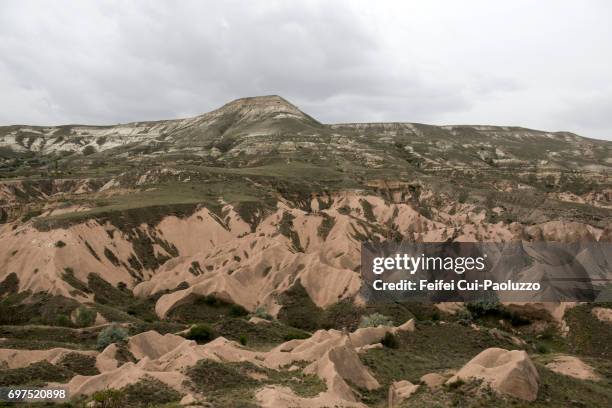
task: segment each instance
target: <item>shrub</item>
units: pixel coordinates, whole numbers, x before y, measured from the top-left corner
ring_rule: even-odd
[[[307,332],[296,331],[292,331],[282,336],[285,341],[306,339],[310,337],[310,334],[306,333]]]
[[[386,326],[394,326],[393,322],[390,318],[379,313],[374,313],[366,316],[362,316],[359,327],[363,328],[368,327],[377,327],[381,325]]]
[[[248,345],[247,344],[247,336],[245,335],[240,335],[239,338],[239,343],[244,346]]]
[[[176,391],[161,381],[151,377],[146,376],[136,383],[131,384],[124,387],[120,390],[125,397],[125,404],[121,407],[158,407],[162,406],[167,407],[174,407],[173,402],[177,402],[181,399],[181,395]]]
[[[381,344],[385,347],[395,349],[399,348],[399,341],[398,337],[394,334],[390,332],[387,332],[383,338],[381,340]]]
[[[98,336],[97,345],[98,350],[102,350],[112,343],[124,343],[128,336],[128,332],[120,326],[114,324],[103,329]]]
[[[472,315],[473,317],[477,318],[489,315],[499,315],[501,307],[498,301],[479,301],[475,302],[467,303],[466,306],[468,310]]]
[[[62,248],[66,246],[66,243],[60,240],[59,240],[55,243],[55,247],[60,248]]]
[[[473,322],[473,317],[469,310],[462,308],[456,312],[455,317],[457,320],[458,324],[468,325]]]
[[[508,310],[496,300],[490,300],[488,301],[483,301],[468,303],[465,306],[475,320],[482,317],[491,316],[509,320],[513,326],[522,326],[532,323],[527,317],[522,316],[515,311],[510,311]]]
[[[261,318],[267,320],[271,320],[273,319],[271,315],[267,313],[266,309],[262,306],[258,306],[252,314],[253,317],[256,317]]]
[[[212,328],[206,325],[202,324],[197,324],[191,327],[191,328],[185,337],[190,340],[194,340],[199,343],[206,343],[212,340],[216,337]]]
[[[68,327],[72,326],[72,322],[68,316],[64,314],[58,314],[56,320],[56,325],[59,326]]]
[[[235,317],[240,317],[248,315],[248,311],[243,307],[239,305],[235,304],[234,304],[230,306],[229,314],[230,316]]]
[[[511,312],[510,315],[510,321],[513,326],[523,326],[527,325],[531,323],[531,320],[528,318],[520,315],[519,313],[515,312]]]
[[[96,358],[93,356],[83,354],[75,352],[71,352],[63,356],[57,364],[77,374],[81,375],[90,376],[100,374],[99,370],[95,366],[96,362]]]
[[[91,326],[94,324],[97,312],[82,305],[77,309],[76,316],[76,324],[80,327],[86,327]]]
[[[92,400],[94,401],[94,407],[107,408],[119,408],[124,407],[124,396],[119,390],[109,389],[104,390],[95,392],[92,396]]]

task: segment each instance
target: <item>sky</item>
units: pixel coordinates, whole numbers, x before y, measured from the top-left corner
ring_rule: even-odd
[[[196,116],[239,97],[279,94],[323,123],[396,121],[438,124],[481,124],[521,126],[552,131],[571,131],[588,137],[612,140],[612,2],[607,0],[419,1],[277,1],[273,0],[215,1],[52,1],[2,0],[0,4],[0,125],[106,124]]]

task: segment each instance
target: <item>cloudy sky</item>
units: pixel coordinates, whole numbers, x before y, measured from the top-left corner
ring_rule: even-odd
[[[74,123],[102,124],[192,116],[211,110],[237,97],[279,93],[322,122],[408,121],[438,124],[484,124],[515,125],[548,130],[568,130],[590,137],[612,139],[612,2],[607,0],[475,1],[272,1],[51,1],[1,0],[0,5],[0,124],[51,124]]]

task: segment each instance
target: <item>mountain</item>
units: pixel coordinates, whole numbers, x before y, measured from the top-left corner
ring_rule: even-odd
[[[461,404],[511,406],[523,397],[563,405],[573,399],[590,406],[604,406],[612,395],[609,382],[597,384],[559,374],[568,360],[550,367],[543,350],[575,354],[604,379],[609,368],[611,333],[604,303],[596,313],[592,303],[573,307],[562,303],[494,305],[366,303],[360,294],[361,242],[392,240],[412,242],[513,241],[609,242],[612,238],[612,143],[567,133],[492,126],[435,126],[412,123],[322,124],[278,95],[239,99],[195,118],[105,126],[72,125],[49,127],[19,125],[0,127],[0,357],[0,386],[23,385],[31,380],[62,383],[85,398],[109,388],[118,389],[119,406],[129,406],[153,388],[170,403],[186,395],[221,406],[386,406],[390,387],[395,398],[410,387],[399,379],[417,383],[423,374],[435,374],[447,382],[461,368],[484,349],[511,365],[490,368],[496,379],[518,372],[529,373],[529,378],[506,380],[529,384],[529,392],[509,393],[484,375],[483,384],[493,384],[495,393],[478,393],[478,383],[455,384],[431,393],[424,386],[411,397],[423,406]],[[498,348],[524,351],[503,353]],[[108,337],[120,339],[108,346]]]

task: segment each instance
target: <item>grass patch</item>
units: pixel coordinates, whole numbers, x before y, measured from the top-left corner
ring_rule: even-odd
[[[393,381],[407,380],[417,384],[422,375],[448,369],[458,369],[486,348],[492,347],[513,348],[511,344],[499,340],[485,332],[480,332],[456,323],[437,324],[427,323],[418,323],[415,331],[408,333],[400,333],[396,335],[397,343],[395,348],[373,349],[359,356],[362,361],[382,385],[381,389],[370,392],[364,392],[364,402],[369,405],[381,404],[386,399],[388,387]]]
[[[276,345],[289,340],[306,338],[311,335],[307,332],[293,328],[276,321],[272,321],[268,323],[253,324],[244,319],[236,318],[229,318],[217,322],[214,326],[214,331],[220,336],[236,341],[240,341],[242,335],[248,339],[249,346],[254,347],[262,347]]]
[[[231,317],[246,316],[248,313],[242,306],[230,303],[220,299],[212,295],[196,296],[192,302],[181,305],[171,310],[168,316],[170,320],[183,323],[189,324],[205,322],[214,323]]]
[[[186,374],[190,379],[193,389],[206,395],[212,404],[218,406],[240,406],[254,404],[254,394],[257,389],[267,384],[279,384],[289,387],[298,395],[304,397],[312,397],[326,390],[325,384],[317,377],[313,375],[306,375],[300,372],[291,372],[284,370],[274,370],[259,367],[247,362],[235,363],[220,363],[209,360],[201,360],[194,366],[186,370]]]
[[[74,372],[64,367],[52,364],[46,361],[34,363],[26,367],[20,368],[0,370],[0,386],[42,386],[49,382],[65,382],[69,380],[74,376]]]
[[[592,315],[591,310],[594,306],[606,307],[610,307],[610,304],[598,304],[594,305],[579,305],[567,311],[565,319],[570,328],[567,340],[570,351],[574,354],[602,358],[612,360],[612,330],[609,323],[600,321],[596,317]]]
[[[95,375],[99,374],[99,370],[96,367],[96,359],[94,356],[86,355],[79,353],[72,352],[65,355],[57,364],[57,365],[65,368],[77,374],[82,375],[88,376]]]

